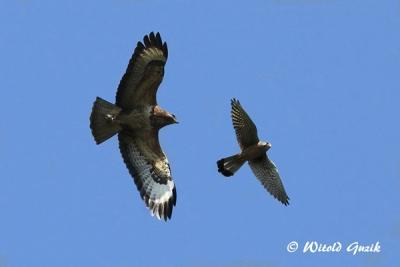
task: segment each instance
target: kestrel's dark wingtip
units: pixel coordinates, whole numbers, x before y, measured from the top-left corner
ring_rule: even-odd
[[[219,172],[224,175],[224,176],[229,177],[233,175],[233,173],[229,171],[224,168],[224,159],[221,159],[217,161],[218,171]]]

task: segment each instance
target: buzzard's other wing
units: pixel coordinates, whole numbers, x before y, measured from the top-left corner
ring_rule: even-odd
[[[239,101],[235,99],[231,99],[231,115],[233,124],[236,134],[239,145],[243,149],[247,147],[258,143],[259,139],[257,135],[257,129],[255,125],[248,115],[242,107]]]
[[[131,174],[143,200],[153,215],[160,219],[166,220],[171,218],[173,208],[176,204],[176,190],[172,178],[168,161],[161,149],[158,139],[158,131],[149,137],[145,138],[136,137],[132,138],[127,132],[121,132],[118,137],[120,150],[125,163]]]
[[[266,189],[270,193],[281,202],[285,205],[289,205],[289,198],[286,193],[277,169],[274,163],[265,155],[261,157],[254,160],[249,161],[249,164],[252,170],[255,175]]]
[[[148,35],[144,36],[143,43],[139,41],[125,73],[121,80],[117,91],[116,100],[116,105],[124,109],[128,109],[133,108],[134,105],[156,105],[156,93],[164,75],[164,67],[167,61],[168,53],[167,44],[162,42],[159,32],[155,35],[153,32]]]

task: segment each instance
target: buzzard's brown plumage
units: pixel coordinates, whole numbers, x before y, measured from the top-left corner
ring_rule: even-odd
[[[275,164],[269,159],[266,153],[272,145],[267,142],[259,141],[257,133],[257,128],[244,109],[243,109],[238,100],[232,98],[231,103],[231,115],[238,142],[241,148],[241,153],[222,159],[217,162],[218,170],[220,172],[225,176],[231,176],[247,161],[255,175],[265,188],[270,193],[281,202],[285,205],[289,204],[289,198],[286,193]]]
[[[144,44],[142,42],[138,42],[133,55],[130,61],[125,74],[123,76],[118,87],[116,98],[116,105],[125,109],[133,108],[139,104],[144,105],[157,105],[156,96],[157,90],[164,76],[164,69],[168,56],[168,51],[167,44],[162,42],[160,34],[151,33],[143,38]]]
[[[139,41],[127,68],[126,72],[122,78],[117,91],[115,105],[98,97],[94,103],[90,120],[91,129],[97,145],[118,133],[119,147],[124,161],[133,178],[141,197],[153,215],[160,219],[166,220],[171,218],[173,208],[176,204],[176,189],[171,174],[170,166],[167,158],[161,148],[158,137],[159,130],[166,125],[177,123],[174,115],[164,110],[157,105],[156,94],[164,75],[164,69],[168,56],[167,44],[162,42],[160,34],[151,33],[143,38],[143,43]]]

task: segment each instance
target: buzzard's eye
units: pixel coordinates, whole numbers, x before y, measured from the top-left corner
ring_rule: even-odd
[[[173,113],[172,116],[173,118],[177,118],[176,117]]]

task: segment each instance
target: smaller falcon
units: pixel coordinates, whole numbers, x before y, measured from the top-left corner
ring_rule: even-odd
[[[289,198],[286,193],[275,164],[269,159],[266,153],[271,147],[270,143],[258,140],[257,129],[255,125],[243,108],[238,100],[232,98],[231,103],[231,114],[233,125],[241,151],[239,154],[224,158],[217,161],[218,171],[219,172],[228,177],[233,175],[247,160],[252,171],[268,192],[285,205],[289,205]]]

